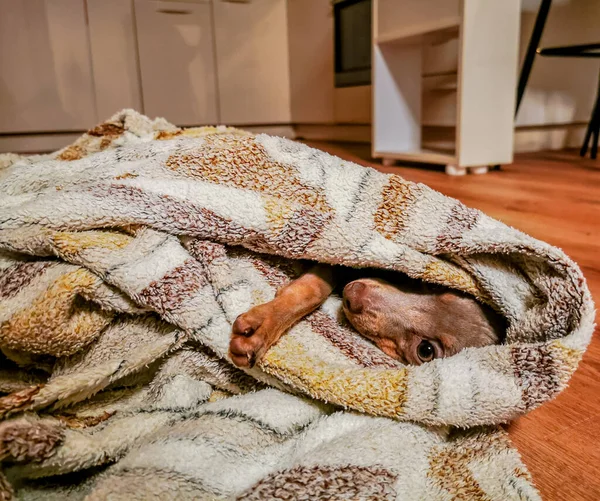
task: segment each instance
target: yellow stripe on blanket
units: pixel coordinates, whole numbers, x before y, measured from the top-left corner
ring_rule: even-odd
[[[63,356],[75,353],[94,340],[113,318],[114,314],[86,304],[75,305],[76,297],[83,292],[90,292],[103,282],[92,273],[84,269],[79,269],[61,276],[50,285],[46,291],[0,326],[0,339],[3,347],[35,354],[45,354],[55,356]]]
[[[407,386],[408,372],[407,368],[395,369],[344,368],[340,370],[330,364],[315,358],[314,353],[308,353],[301,343],[288,336],[281,339],[278,344],[270,349],[259,364],[260,368],[267,373],[276,377],[287,384],[320,400],[369,414],[386,417],[397,417],[404,413],[404,405],[407,400]]]
[[[133,237],[118,232],[98,231],[87,231],[83,232],[57,232],[51,237],[57,252],[68,261],[79,255],[83,251],[95,248],[100,248],[111,251],[121,249],[125,247],[133,241]]]

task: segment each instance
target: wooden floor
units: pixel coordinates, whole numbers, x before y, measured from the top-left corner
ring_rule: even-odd
[[[313,142],[309,144],[344,158],[388,172],[398,173],[407,179],[424,183],[473,207],[481,209],[491,216],[561,248],[580,265],[588,281],[593,297],[600,302],[600,160],[581,159],[576,152],[549,152],[517,155],[514,164],[484,175],[459,177],[450,177],[438,170],[401,167],[382,167],[379,161],[370,160],[368,147]],[[597,328],[592,342],[568,388],[553,401],[532,412],[509,426],[509,432],[530,471],[544,500],[600,500],[600,336]]]

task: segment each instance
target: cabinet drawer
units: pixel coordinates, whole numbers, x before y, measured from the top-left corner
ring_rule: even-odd
[[[210,3],[200,3],[144,0],[135,0],[135,6],[143,100],[145,113],[150,116],[161,116],[178,125],[189,125],[212,124],[218,122],[213,30]]]

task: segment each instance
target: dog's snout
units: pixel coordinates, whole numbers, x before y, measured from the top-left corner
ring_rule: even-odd
[[[360,313],[363,309],[364,305],[364,296],[367,286],[359,281],[355,281],[346,285],[343,291],[343,303],[345,308],[350,312],[356,314]]]

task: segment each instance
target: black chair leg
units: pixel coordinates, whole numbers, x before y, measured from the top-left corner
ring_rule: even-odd
[[[583,143],[580,152],[580,156],[583,157],[586,155],[591,139],[592,142],[591,147],[591,158],[596,160],[599,140],[600,118],[600,77],[599,79],[599,84],[596,99],[590,120],[588,125]]]
[[[515,116],[517,115],[527,84],[544,29],[548,15],[553,0],[542,0],[541,4],[538,11],[523,63],[520,74],[517,90]]]
[[[587,127],[583,143],[580,150],[580,156],[583,157],[586,155],[588,148],[593,129],[594,123],[594,115],[592,115]]]
[[[599,140],[600,120],[596,120],[595,128],[592,134],[593,138],[592,140],[591,155],[590,155],[592,159],[596,159],[597,157],[598,145]]]

